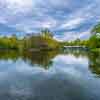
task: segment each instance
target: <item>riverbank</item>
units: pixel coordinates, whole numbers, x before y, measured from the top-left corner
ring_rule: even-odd
[[[100,52],[100,48],[95,48],[90,50],[93,52]]]

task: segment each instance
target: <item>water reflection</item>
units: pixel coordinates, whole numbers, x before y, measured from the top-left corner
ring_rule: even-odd
[[[48,69],[48,67],[52,65],[52,61],[51,60],[60,52],[56,51],[47,52],[49,51],[45,52],[25,52],[23,55],[23,60],[27,61],[32,65],[37,64],[43,66],[44,68]]]
[[[49,51],[45,52],[47,51],[43,52],[27,52],[21,53],[21,54],[16,51],[0,51],[0,60],[11,60],[15,62],[19,59],[21,59],[29,64],[34,67],[35,63],[36,64],[46,69],[49,69],[47,68],[52,67],[53,63],[53,62],[52,58],[53,59],[58,55],[62,55],[60,56],[65,55],[65,56],[67,55],[71,55],[73,56],[71,59],[70,56],[66,58],[64,58],[64,60],[66,59],[66,61],[71,61],[71,64],[72,62],[75,66],[76,62],[74,64],[72,60],[74,57],[77,58],[77,61],[80,56],[83,60],[84,57],[87,58],[89,63],[88,66],[92,73],[98,75],[96,76],[100,76],[100,53],[96,52],[98,53],[92,53],[82,50],[65,50],[63,51]],[[61,58],[62,61],[63,58]]]
[[[100,58],[100,54],[98,53],[92,53],[82,50],[67,50],[63,51],[59,51],[41,52],[29,52],[19,53],[15,51],[0,51],[0,96],[1,100],[100,100],[100,94],[99,96],[100,90],[100,80],[98,77],[94,77],[96,74],[96,76],[100,76],[100,64],[99,60]]]
[[[90,61],[89,67],[92,73],[96,74],[96,76],[100,77],[100,53],[96,52],[98,53],[94,52],[96,53],[92,53],[89,57]]]

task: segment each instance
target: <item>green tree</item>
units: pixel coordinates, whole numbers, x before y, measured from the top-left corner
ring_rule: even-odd
[[[94,33],[100,33],[100,23],[95,26],[94,27],[91,32]]]
[[[41,35],[46,38],[53,38],[53,35],[51,31],[50,33],[50,30],[46,28],[47,29],[43,29],[41,32]]]

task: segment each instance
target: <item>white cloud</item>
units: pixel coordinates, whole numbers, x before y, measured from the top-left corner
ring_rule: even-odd
[[[60,35],[56,35],[54,38],[59,41],[69,41],[74,40],[78,38],[79,38],[79,34],[71,32],[64,32],[66,33],[62,33],[64,34],[59,36]]]
[[[83,32],[74,32],[76,33],[72,32],[64,32],[63,35],[59,36],[60,35],[56,35],[54,38],[57,40],[62,41],[72,41],[78,39],[76,38],[83,39],[81,40],[88,39],[91,35],[90,30],[90,29]]]
[[[85,66],[88,66],[88,62],[89,62],[87,58],[86,57],[80,58],[82,57],[76,57],[72,55],[68,54],[70,55],[66,54],[68,55],[59,55],[53,59],[54,63],[53,65],[54,65],[52,72],[53,70],[53,72],[62,71],[67,74],[74,76],[77,74],[77,76],[75,77],[79,78],[80,76],[80,78],[84,76],[84,72],[86,72],[86,68],[88,68]],[[80,65],[84,65],[82,67],[78,66],[77,65],[77,64]],[[76,66],[73,67],[73,63],[75,65],[76,63]],[[61,68],[61,62],[63,66]]]
[[[100,18],[100,12],[99,14],[100,5],[99,7],[100,1],[98,0],[92,0],[94,1],[89,0],[85,0],[81,1],[77,0],[44,0],[46,1],[42,0],[0,0],[0,23],[1,23],[8,26],[18,30],[20,30],[24,32],[28,32],[37,31],[41,29],[42,28],[49,28],[54,31],[65,30],[69,30],[77,28],[81,25],[87,22],[87,21],[91,22],[95,24]],[[76,37],[76,32],[72,31],[66,32],[64,31],[64,34],[62,34],[61,39],[63,36],[65,40],[66,36],[68,38],[74,38]],[[82,30],[82,32],[84,32],[88,30],[86,30]],[[72,34],[72,33],[75,34],[75,36],[73,35]],[[87,27],[86,25],[83,27]],[[77,29],[77,33],[79,33],[78,31]]]
[[[65,28],[68,29],[72,29],[77,27],[82,23],[83,23],[85,19],[83,18],[79,18],[81,17],[73,19],[72,19],[68,21],[67,21],[63,24],[62,24],[60,28],[65,29]]]
[[[30,10],[32,8],[33,4],[32,0],[6,0],[7,9],[12,11],[14,13],[15,12],[16,13],[22,11],[26,12]]]

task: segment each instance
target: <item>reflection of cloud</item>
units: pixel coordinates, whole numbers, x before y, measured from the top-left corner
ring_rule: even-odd
[[[58,62],[58,60],[67,64],[87,64],[87,59],[82,57],[76,58],[72,55],[59,55],[53,60],[56,61],[57,60]]]
[[[90,30],[85,31],[80,33],[82,34],[78,33],[73,34],[73,32],[69,32],[67,35],[67,32],[63,33],[63,35],[58,36],[60,35],[56,35],[54,38],[57,40],[62,41],[71,40],[69,41],[73,40],[72,41],[78,38],[81,38],[82,40],[87,39],[91,36]]]
[[[59,55],[53,59],[53,65],[48,69],[46,69],[41,66],[34,64],[36,65],[32,65],[35,67],[30,66],[26,63],[21,60],[22,59],[17,60],[17,62],[13,62],[9,60],[10,61],[3,62],[2,60],[1,65],[4,67],[0,67],[1,69],[2,75],[5,75],[3,74],[7,75],[5,73],[9,74],[9,73],[17,71],[16,72],[18,73],[27,75],[44,74],[50,75],[58,73],[59,70],[62,73],[68,74],[76,77],[77,76],[83,75],[84,71],[88,66],[88,59],[84,57],[82,57],[76,58],[75,56],[71,55]],[[5,67],[8,66],[7,68]],[[77,72],[77,75],[75,75],[76,74]]]
[[[51,71],[56,72],[60,72],[65,73],[70,76],[72,76],[76,78],[85,77],[87,77],[88,73],[87,69],[88,71],[88,58],[84,57],[81,57],[81,56],[77,58],[75,56],[71,55],[59,55],[55,58],[54,58],[53,62],[54,61],[53,67],[55,68],[51,68]],[[85,72],[85,76],[84,74]]]
[[[5,100],[7,100],[9,96],[9,98],[14,98],[18,99],[22,98],[25,99],[29,98],[32,99],[36,98],[34,99],[44,100],[47,98],[48,100],[54,98],[55,100],[55,95],[57,100],[61,100],[64,96],[65,100],[70,97],[71,98],[73,99],[74,98],[78,100],[84,100],[91,98],[91,94],[94,98],[98,96],[100,98],[99,94],[100,86],[99,88],[100,82],[100,81],[90,76],[88,75],[90,75],[88,67],[88,58],[81,56],[80,56],[76,58],[74,55],[69,54],[67,55],[59,55],[52,59],[53,63],[53,65],[48,69],[47,70],[42,67],[44,66],[40,66],[36,64],[35,64],[32,66],[25,62],[21,59],[19,59],[15,62],[10,61],[12,60],[4,61],[0,61],[0,89],[2,90],[0,93],[0,97],[4,98],[2,99]],[[5,99],[6,96],[4,95],[8,95],[7,98],[7,99]]]

